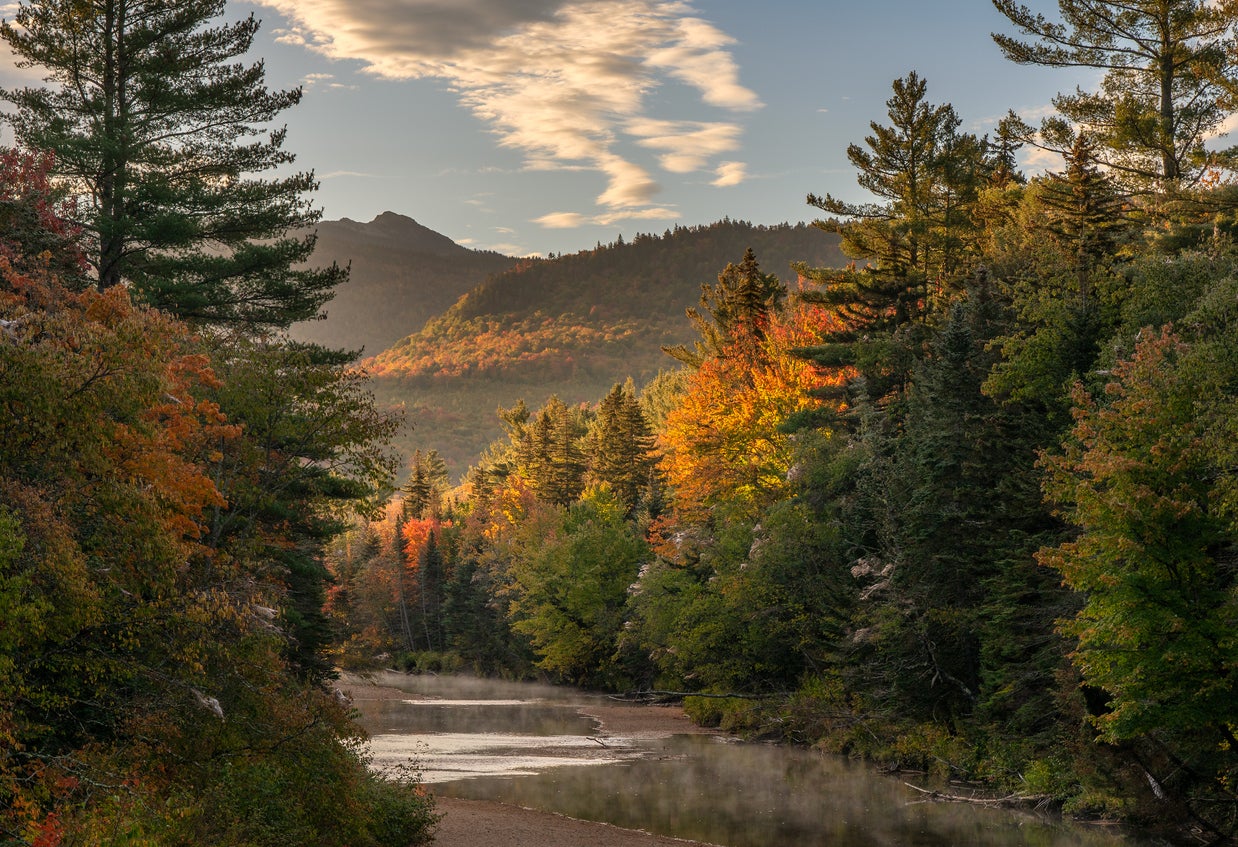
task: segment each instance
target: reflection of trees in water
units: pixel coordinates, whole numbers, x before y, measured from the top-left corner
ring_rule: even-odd
[[[636,750],[644,756],[612,764],[553,767],[534,777],[482,777],[435,784],[434,791],[444,796],[497,801],[623,827],[732,847],[868,847],[882,844],[933,847],[979,843],[995,847],[1114,847],[1125,843],[1108,834],[1075,830],[1051,820],[1005,810],[923,803],[897,778],[877,774],[866,765],[797,748],[736,742],[724,737],[707,735],[627,739],[633,748],[607,750],[598,745],[623,743],[618,739],[588,740],[594,725],[575,711],[580,704],[599,702],[596,696],[559,688],[463,678],[401,677],[397,684],[420,695],[459,701],[492,701],[488,704],[413,706],[402,702],[358,703],[371,732],[390,732],[416,719],[407,731],[558,736],[539,749],[518,741],[505,751],[496,749],[502,739],[492,738],[485,760],[508,754],[511,765],[531,768],[563,756],[576,761],[593,756],[621,758]]]

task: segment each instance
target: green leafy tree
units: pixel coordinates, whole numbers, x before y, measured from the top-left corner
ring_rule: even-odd
[[[293,269],[310,256],[315,240],[302,231],[320,217],[304,197],[316,184],[310,172],[261,180],[253,175],[287,166],[294,157],[283,149],[284,129],[267,130],[270,121],[301,98],[300,89],[272,93],[265,88],[263,63],[237,63],[250,48],[259,23],[252,17],[237,22],[211,25],[224,11],[224,0],[54,0],[22,4],[0,32],[23,66],[44,70],[52,87],[9,89],[0,94],[16,108],[7,118],[22,146],[55,152],[53,174],[79,204],[77,222],[89,237],[89,255],[100,291],[126,282],[147,302],[189,320],[259,327],[285,326],[314,316],[347,272],[335,266],[324,270]]]
[[[1103,0],[1057,0],[1062,22],[1052,21],[1014,0],[993,0],[995,7],[1028,37],[1028,41],[1000,33],[992,36],[1007,58],[1017,63],[1070,68],[1095,68],[1104,72],[1099,91],[1059,95],[1053,102],[1063,117],[1045,120],[1037,143],[1064,154],[1070,149],[1075,133],[1084,133],[1097,149],[1100,160],[1135,186],[1151,186],[1162,192],[1198,181],[1210,163],[1231,163],[1233,152],[1210,153],[1203,145],[1234,109],[1238,82],[1233,27],[1238,18],[1238,5],[1231,0],[1131,0],[1122,3]],[[1032,137],[1031,127],[1024,127],[1024,137]]]
[[[513,567],[514,597],[511,608],[513,629],[530,637],[538,657],[537,665],[569,681],[582,684],[621,684],[624,678],[616,657],[629,585],[635,582],[641,562],[648,557],[648,548],[637,529],[624,518],[624,507],[611,494],[600,490],[590,493],[567,511],[557,532]]]
[[[1229,435],[1234,398],[1232,376],[1191,372],[1202,364],[1232,364],[1233,350],[1193,349],[1170,333],[1146,337],[1133,359],[1120,366],[1105,406],[1079,393],[1079,418],[1068,453],[1052,459],[1050,492],[1070,509],[1067,514],[1082,530],[1079,539],[1044,552],[1043,560],[1063,573],[1068,585],[1087,596],[1087,605],[1067,630],[1081,639],[1075,657],[1087,679],[1112,694],[1111,709],[1096,719],[1105,736],[1113,740],[1163,729],[1207,725],[1224,738],[1233,719],[1235,646],[1229,629],[1235,613],[1232,578],[1224,572],[1224,557],[1232,554],[1232,518],[1224,494],[1232,485],[1233,468],[1219,467],[1211,448]],[[1214,386],[1223,392],[1198,404],[1203,386]],[[1149,406],[1159,409],[1158,417],[1131,413]],[[1232,362],[1216,362],[1219,353]]]
[[[1235,455],[1238,413],[1238,286],[1228,278],[1216,283],[1182,324],[1183,333],[1146,331],[1132,357],[1118,364],[1102,399],[1076,390],[1076,425],[1062,453],[1045,458],[1049,473],[1046,489],[1078,531],[1076,539],[1041,552],[1041,562],[1061,572],[1065,584],[1082,596],[1083,607],[1062,629],[1078,641],[1072,656],[1085,681],[1108,698],[1091,716],[1102,739],[1145,754],[1144,765],[1163,790],[1185,796],[1198,812],[1233,834],[1234,778],[1238,771],[1235,705],[1238,701],[1238,590],[1234,569],[1238,508]],[[1149,763],[1166,756],[1171,760],[1161,770]]]

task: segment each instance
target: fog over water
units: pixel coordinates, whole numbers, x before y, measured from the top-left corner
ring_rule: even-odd
[[[984,845],[995,847],[1136,847],[1139,843],[1101,828],[1070,825],[1048,816],[963,804],[927,802],[898,777],[877,774],[870,766],[797,748],[737,741],[722,735],[607,734],[597,721],[579,712],[607,701],[604,697],[563,688],[456,677],[385,675],[378,681],[409,693],[408,699],[357,700],[363,724],[370,732],[375,766],[388,767],[413,761],[436,795],[497,801],[727,847],[840,847]]]

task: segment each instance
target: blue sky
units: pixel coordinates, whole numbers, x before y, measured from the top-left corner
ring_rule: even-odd
[[[1070,72],[1014,66],[1003,59],[988,34],[1010,28],[988,0],[870,0],[861,3],[826,0],[253,0],[229,4],[228,16],[254,13],[264,22],[254,52],[265,59],[270,87],[306,86],[302,104],[286,113],[288,148],[322,180],[316,199],[326,217],[368,220],[387,209],[405,214],[467,246],[519,255],[571,252],[638,233],[705,223],[727,216],[765,224],[813,219],[804,197],[810,192],[864,200],[845,155],[847,144],[863,140],[870,120],[884,122],[891,81],[914,69],[927,79],[931,103],[952,102],[968,130],[986,132],[1008,108],[1030,117],[1045,113],[1052,95],[1088,78]],[[1037,1],[1030,5],[1051,13],[1056,4]],[[12,85],[14,73],[7,67],[0,82]]]

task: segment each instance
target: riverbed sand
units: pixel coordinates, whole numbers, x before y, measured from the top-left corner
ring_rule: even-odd
[[[433,844],[437,847],[675,847],[702,843],[654,835],[643,831],[631,830],[491,801],[436,797],[436,810],[442,817],[437,827]],[[599,721],[599,736],[663,737],[675,734],[713,732],[694,725],[678,706],[616,703],[583,706],[581,712]],[[370,684],[360,679],[344,677],[337,686],[353,700],[382,699],[406,699],[410,695],[398,689]]]

